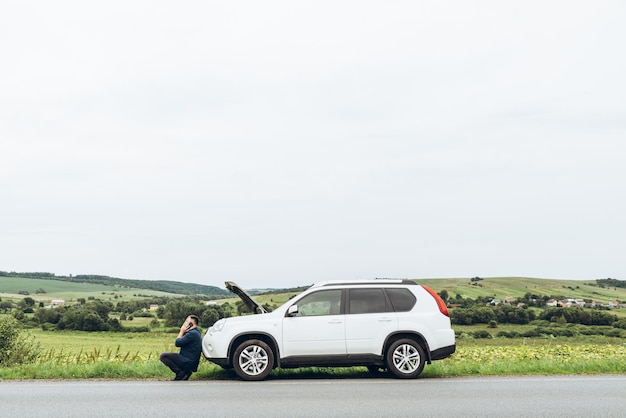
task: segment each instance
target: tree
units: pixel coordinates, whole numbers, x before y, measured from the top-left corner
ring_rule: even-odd
[[[205,327],[209,327],[213,325],[219,318],[219,314],[217,310],[215,309],[206,309],[202,314],[200,317],[200,322],[201,326]]]
[[[81,329],[85,331],[96,331],[107,330],[108,328],[104,323],[102,319],[99,314],[94,311],[86,313],[82,318],[81,325],[82,325]]]
[[[199,315],[199,312],[202,308],[196,304],[188,302],[180,301],[177,300],[168,302],[164,308],[163,314],[163,318],[168,326],[180,326],[185,320],[189,315],[194,314]]]

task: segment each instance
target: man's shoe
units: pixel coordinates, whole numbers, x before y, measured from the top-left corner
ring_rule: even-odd
[[[175,378],[172,380],[177,381],[189,380],[190,376],[191,376],[192,372],[180,372],[182,373],[177,373]]]

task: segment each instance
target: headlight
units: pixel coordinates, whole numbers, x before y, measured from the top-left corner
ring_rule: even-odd
[[[223,328],[226,321],[224,318],[223,318],[215,322],[213,326],[208,329],[209,333],[213,333],[222,331]]]

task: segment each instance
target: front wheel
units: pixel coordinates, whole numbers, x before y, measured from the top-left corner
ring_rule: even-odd
[[[386,354],[386,361],[389,371],[395,376],[399,378],[416,378],[423,370],[425,363],[425,357],[423,349],[415,340],[409,339],[401,339],[392,343]]]
[[[240,344],[235,351],[233,361],[233,366],[236,374],[243,380],[251,381],[262,380],[267,377],[273,368],[274,362],[274,356],[272,351],[266,343],[260,340],[247,340]]]

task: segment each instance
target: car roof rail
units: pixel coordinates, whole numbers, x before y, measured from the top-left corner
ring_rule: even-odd
[[[315,285],[320,287],[327,286],[334,286],[357,285],[379,285],[383,284],[388,285],[418,285],[415,281],[408,279],[386,279],[375,278],[377,279],[365,280],[343,281],[329,281],[321,282]]]

